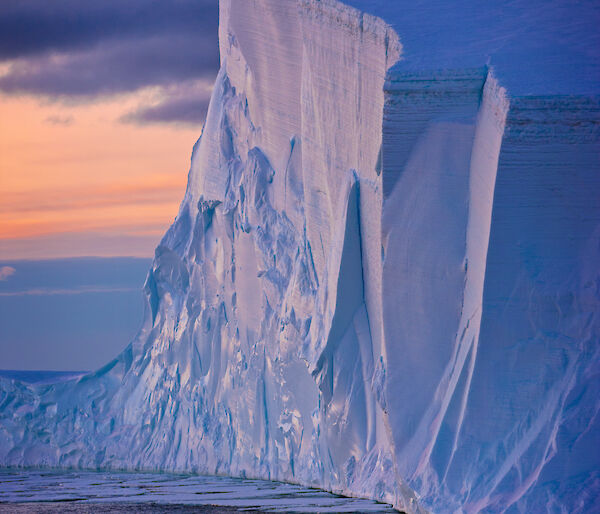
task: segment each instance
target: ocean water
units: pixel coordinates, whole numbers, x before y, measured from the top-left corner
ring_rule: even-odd
[[[177,474],[76,471],[30,470],[0,469],[0,513],[110,513],[125,512],[130,513],[179,512],[183,513],[200,512],[300,512],[341,513],[345,512],[388,513],[396,512],[391,506],[367,500],[342,497],[319,490],[277,482],[208,476],[197,476]]]

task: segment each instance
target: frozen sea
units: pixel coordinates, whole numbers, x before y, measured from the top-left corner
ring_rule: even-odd
[[[270,512],[368,512],[375,513],[396,512],[391,506],[368,500],[346,498],[315,489],[277,482],[208,476],[196,476],[176,474],[40,470],[17,470],[5,469],[0,471],[0,513],[32,512],[37,513],[71,512],[75,513],[118,512]]]

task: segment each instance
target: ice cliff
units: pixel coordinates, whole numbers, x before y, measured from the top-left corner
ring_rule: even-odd
[[[193,151],[188,187],[177,219],[159,245],[144,288],[147,305],[144,327],[125,352],[102,369],[73,382],[35,386],[0,380],[0,465],[192,471],[282,480],[390,502],[409,512],[589,512],[600,507],[600,251],[599,98],[592,78],[578,96],[535,89],[536,80],[519,81],[507,62],[506,80],[520,96],[505,91],[501,65],[496,78],[483,55],[445,67],[421,61],[410,67],[411,49],[402,45],[402,26],[333,0],[221,0],[219,33],[221,65],[203,132]],[[385,16],[393,3],[350,0],[359,7]],[[500,35],[488,31],[495,45]]]

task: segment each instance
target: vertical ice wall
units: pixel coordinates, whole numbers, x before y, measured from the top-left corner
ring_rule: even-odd
[[[267,426],[284,415],[286,436],[274,459],[287,462],[285,471],[267,469],[268,476],[311,481],[325,487],[394,500],[399,495],[383,412],[377,405],[371,388],[375,359],[381,355],[381,214],[380,155],[384,81],[387,68],[398,59],[400,47],[395,34],[381,21],[335,2],[264,2],[222,2],[220,33],[222,68],[218,84],[224,100],[213,102],[204,133],[218,135],[213,144],[201,146],[192,166],[187,204],[193,213],[196,201],[218,203],[226,210],[240,209],[233,219],[233,249],[225,255],[233,264],[231,288],[235,290],[234,315],[241,330],[226,337],[240,340],[250,354],[256,353],[258,345],[266,345],[265,365],[276,366],[277,382],[268,390],[277,405],[268,407]],[[265,445],[278,438],[271,427]],[[250,405],[260,413],[263,405]]]
[[[375,368],[383,350],[381,295],[381,132],[386,70],[399,58],[400,48],[396,35],[384,22],[334,1],[224,0],[220,7],[220,46],[222,63],[201,140],[194,149],[187,191],[177,219],[159,246],[145,288],[148,304],[145,326],[127,351],[105,368],[76,383],[37,391],[15,383],[4,384],[0,452],[4,464],[189,470],[297,481],[352,494],[374,497],[402,505],[412,497],[396,473],[385,414],[373,390]]]
[[[478,349],[484,280],[497,166],[508,103],[503,92],[486,68],[416,73],[391,69],[387,80],[383,132],[383,181],[385,194],[383,217],[383,322],[386,351],[384,392],[398,471],[428,501],[442,495],[445,471],[457,450]]]
[[[478,113],[476,107],[482,74],[476,70],[413,73],[391,70],[386,87],[383,152],[384,194],[383,237],[384,331],[387,350],[386,401],[399,474],[419,495],[421,504],[436,511],[587,512],[598,508],[598,445],[600,297],[598,290],[600,215],[599,139],[600,120],[597,97],[513,97],[505,128],[508,103],[492,77],[486,80]]]
[[[600,406],[600,195],[600,104],[598,98],[571,96],[512,98],[499,162],[486,273],[478,353],[459,441],[443,486],[467,512],[498,511],[511,505],[514,512],[595,512],[600,506],[600,428],[598,418]]]
[[[384,331],[387,350],[386,401],[399,474],[419,495],[421,504],[435,511],[494,512],[588,512],[597,509],[600,487],[598,477],[600,432],[597,419],[598,408],[600,338],[598,277],[600,257],[600,197],[599,154],[600,115],[597,97],[544,96],[512,98],[509,105],[494,79],[487,78],[478,114],[476,109],[481,73],[476,70],[410,73],[398,66],[389,71],[384,116],[383,157]]]

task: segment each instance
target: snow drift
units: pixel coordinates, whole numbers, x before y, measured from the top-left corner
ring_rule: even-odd
[[[194,148],[187,190],[177,219],[159,245],[144,288],[147,305],[144,327],[124,353],[101,370],[73,382],[36,386],[0,379],[0,462],[4,465],[187,471],[284,480],[389,502],[406,511],[588,511],[599,505],[600,312],[600,179],[598,175],[599,98],[590,96],[508,96],[487,66],[426,70],[403,67],[401,37],[381,19],[332,0],[221,0],[219,29],[221,65],[202,136]]]

